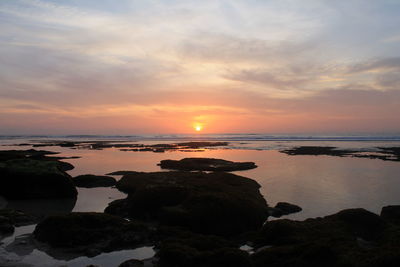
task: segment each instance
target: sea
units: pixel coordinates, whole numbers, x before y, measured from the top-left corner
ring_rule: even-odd
[[[0,135],[0,150],[19,149],[28,149],[32,148],[59,152],[59,156],[76,156],[80,158],[63,160],[74,165],[74,169],[68,172],[72,177],[82,174],[92,174],[101,175],[120,170],[145,171],[162,171],[157,164],[163,159],[180,159],[190,157],[218,158],[235,161],[254,161],[258,168],[233,173],[253,179],[259,183],[260,191],[270,206],[274,206],[277,202],[288,202],[301,206],[303,211],[282,217],[295,220],[322,217],[349,208],[363,208],[379,214],[382,207],[389,205],[400,205],[400,161],[386,161],[379,159],[317,155],[286,155],[282,150],[300,146],[331,146],[343,149],[355,149],[359,151],[378,151],[378,147],[400,147],[400,134],[360,134],[304,135],[282,134],[278,135],[262,134],[179,134],[173,135]],[[47,254],[45,251],[35,248],[29,241],[35,225],[17,227],[14,234],[0,241],[0,266],[85,266],[91,264],[99,266],[116,266],[124,260],[132,258],[144,259],[152,257],[156,251],[151,247],[145,247],[132,250],[104,253],[94,258]],[[11,208],[37,213],[55,214],[61,212],[103,212],[110,201],[127,197],[115,188],[78,188],[78,200],[30,201],[9,201],[0,198],[0,208]],[[214,147],[190,151],[167,150],[163,153],[126,151],[122,151],[118,148],[107,148],[100,150],[78,149],[54,146],[33,147],[29,145],[19,147],[19,143],[34,144],[61,140],[68,141],[108,141],[114,143],[152,144],[197,141],[224,141],[229,142],[228,146]],[[120,179],[121,175],[114,178]]]

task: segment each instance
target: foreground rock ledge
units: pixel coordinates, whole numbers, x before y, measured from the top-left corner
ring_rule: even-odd
[[[161,168],[166,169],[178,170],[193,171],[197,170],[200,171],[232,171],[245,170],[252,169],[257,167],[254,162],[235,162],[221,159],[209,158],[185,158],[180,160],[162,160],[159,164]]]
[[[389,209],[383,207],[381,216],[363,209],[352,209],[344,210],[332,215],[321,218],[309,219],[302,221],[295,221],[284,219],[267,222],[255,235],[254,242],[257,251],[252,255],[253,267],[270,266],[274,267],[281,266],[359,266],[367,267],[384,266],[397,266],[400,258],[400,227],[399,223],[400,206],[393,206]]]
[[[228,235],[237,234],[260,227],[268,217],[267,204],[259,191],[260,185],[252,179],[224,172],[209,173],[199,172],[184,172],[152,172],[148,173],[138,172],[123,176],[117,183],[117,188],[129,195],[126,199],[114,201],[106,208],[105,212],[126,217],[148,221],[152,221],[167,225],[183,226],[192,231],[202,233],[221,235]]]
[[[242,267],[263,267],[267,266],[278,267],[286,266],[301,267],[311,266],[348,267],[358,267],[397,266],[400,258],[400,206],[390,206],[383,208],[380,216],[363,209],[352,209],[344,210],[332,215],[300,221],[296,221],[285,219],[270,221],[255,231],[249,232],[238,239],[194,233],[181,228],[161,226],[156,227],[136,221],[129,222],[121,218],[105,214],[93,213],[73,213],[68,215],[50,217],[38,224],[34,233],[35,238],[54,247],[63,248],[93,256],[103,251],[109,251],[154,244],[157,250],[154,266],[165,267],[173,266],[178,267],[215,267],[219,266]],[[252,255],[237,248],[243,244],[243,240],[247,240],[254,247]]]
[[[36,240],[46,243],[52,247],[60,249],[67,253],[72,253],[81,254],[89,256],[94,256],[101,253],[130,248],[135,248],[139,246],[144,246],[148,241],[150,231],[148,227],[141,223],[132,221],[130,222],[122,218],[102,213],[86,213],[72,213],[65,215],[50,216],[38,224],[33,233]]]

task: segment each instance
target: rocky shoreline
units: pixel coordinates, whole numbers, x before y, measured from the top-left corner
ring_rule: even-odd
[[[345,157],[352,157],[361,158],[378,159],[388,161],[400,161],[400,147],[377,147],[370,149],[340,149],[336,147],[328,146],[301,146],[292,148],[279,151],[289,155],[323,155]]]
[[[301,211],[301,207],[285,202],[277,203],[275,207],[270,207],[259,191],[260,185],[252,179],[226,172],[257,167],[253,162],[233,162],[220,159],[190,158],[177,161],[160,161],[163,166],[179,171],[147,172],[123,171],[110,173],[124,175],[118,182],[113,177],[97,175],[81,175],[73,178],[65,172],[74,166],[61,161],[62,157],[49,156],[55,152],[32,150],[0,151],[0,195],[10,199],[47,199],[51,201],[55,196],[76,199],[78,186],[88,188],[113,186],[127,194],[127,198],[112,201],[103,213],[87,212],[67,212],[44,217],[8,209],[0,209],[0,238],[10,236],[16,226],[38,224],[30,237],[33,246],[51,255],[68,254],[74,257],[83,256],[93,257],[102,253],[154,245],[156,256],[144,262],[134,259],[119,266],[192,266],[196,267],[219,266],[247,267],[270,266],[396,266],[400,255],[400,206],[385,206],[379,215],[363,209],[347,209],[329,216],[298,221],[286,219],[268,220],[269,217],[277,217]],[[347,156],[352,154],[330,148],[319,149],[307,147],[284,152],[292,155],[308,153]],[[201,144],[191,144],[192,148]]]
[[[15,146],[31,146],[35,148],[40,147],[61,147],[73,149],[81,149],[96,150],[100,150],[108,148],[117,148],[121,151],[146,152],[146,151],[160,153],[167,151],[184,151],[182,152],[200,150],[205,148],[220,147],[228,146],[230,144],[227,142],[206,142],[202,141],[182,142],[167,144],[131,144],[130,142],[112,141],[113,140],[105,141],[44,141],[29,143],[15,144]]]

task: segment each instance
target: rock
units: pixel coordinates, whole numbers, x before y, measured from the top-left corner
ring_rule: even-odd
[[[53,215],[66,214],[72,211],[76,203],[77,198],[64,198],[60,199],[52,198],[50,199],[37,199],[15,200],[8,200],[5,208],[10,209],[17,210],[34,217],[41,218],[46,216]]]
[[[139,172],[123,176],[117,183],[117,188],[128,194],[128,198],[111,202],[104,212],[147,221],[156,221],[162,224],[182,226],[196,232],[209,234],[226,235],[236,234],[259,228],[267,218],[267,204],[259,191],[260,185],[251,179],[228,173],[218,172],[213,173],[193,172],[157,172],[143,173]]]
[[[251,259],[255,267],[262,266],[367,266],[379,266],[388,264],[384,266],[396,266],[400,249],[400,228],[387,224],[377,215],[363,209],[348,209],[322,218],[308,219],[304,221],[295,221],[286,219],[266,222],[253,240],[256,247],[261,249],[256,249],[256,253],[251,255]]]
[[[282,211],[282,210],[272,207],[268,207],[268,214],[273,217],[278,218],[284,215]]]
[[[88,174],[86,175],[80,175],[76,177],[73,178],[73,183],[74,181],[75,186],[80,187],[90,188],[97,187],[110,187],[115,185],[116,184],[116,180],[112,177],[106,176],[101,176]]]
[[[400,147],[379,147],[367,149],[364,148],[360,149],[339,149],[335,147],[323,146],[301,146],[279,151],[289,155],[324,155],[344,157],[355,157],[360,158],[379,159],[387,161],[400,161]]]
[[[161,152],[167,150],[191,149],[195,149],[207,147],[226,146],[228,145],[228,142],[189,142],[166,144],[153,144],[149,145],[141,144],[132,144],[128,142],[119,143],[115,140],[108,141],[79,141],[75,142],[67,141],[53,141],[51,142],[47,141],[43,143],[35,144],[24,144],[27,145],[31,145],[34,147],[55,146],[64,147],[68,147],[72,149],[77,149],[75,148],[83,149],[100,150],[106,148],[121,148],[121,151],[146,151]]]
[[[221,159],[207,158],[186,158],[179,160],[162,160],[159,164],[161,168],[165,169],[169,169],[191,171],[195,170],[204,171],[232,171],[252,169],[258,167],[252,162],[234,162]]]
[[[41,150],[30,149],[28,150],[0,150],[0,161],[3,161],[17,159],[28,159],[26,158],[35,159],[48,159],[47,155],[58,154],[58,152],[54,152]]]
[[[314,238],[320,237],[317,235],[325,235],[325,237],[329,237],[335,234],[339,236],[338,230],[351,238],[360,237],[366,240],[373,240],[382,232],[385,227],[385,223],[378,215],[363,209],[347,209],[332,215],[327,216],[323,218],[309,219],[302,221],[294,221],[285,219],[269,221],[264,224],[259,235],[263,241],[255,242],[262,245],[260,246],[269,245],[291,244],[304,241],[305,239],[313,237]]]
[[[28,215],[22,212],[10,209],[0,209],[0,236],[8,235],[13,233],[14,231],[14,227],[16,226],[20,226],[32,224],[36,222],[38,218],[35,217],[31,215]]]
[[[284,215],[288,215],[289,214],[298,212],[302,210],[299,206],[285,202],[278,202],[274,208],[270,207],[269,206],[268,211],[269,215],[274,217],[278,218]]]
[[[346,224],[347,229],[351,231],[353,234],[366,240],[370,240],[374,239],[381,234],[382,229],[386,226],[384,220],[378,215],[368,211],[364,209],[359,208],[357,209],[349,209],[343,210],[333,215],[328,216],[324,217],[327,219],[338,220]]]
[[[63,249],[69,252],[80,253],[92,257],[104,252],[138,247],[145,245],[148,240],[150,231],[147,226],[137,222],[131,222],[119,217],[101,213],[71,213],[67,215],[50,216],[38,224],[33,232],[35,239],[48,244],[54,248],[58,248]]]
[[[0,218],[4,218],[9,221],[12,225],[19,226],[23,226],[36,223],[39,218],[39,217],[29,214],[27,214],[21,211],[10,209],[0,209]]]
[[[345,156],[358,151],[350,150],[345,150],[337,149],[336,147],[322,146],[301,146],[299,147],[295,147],[290,149],[279,151],[281,152],[290,155],[322,155],[341,156]]]
[[[278,202],[275,207],[275,209],[278,209],[282,211],[283,215],[285,215],[293,213],[299,212],[303,209],[302,208],[296,205],[285,202]]]
[[[400,224],[400,205],[390,205],[392,206],[387,206],[383,207],[380,214],[381,218],[387,221],[395,223]]]
[[[182,147],[194,149],[199,148],[208,147],[225,146],[229,145],[229,143],[227,142],[184,142],[182,143],[178,143],[175,145]]]
[[[159,259],[159,266],[170,266],[183,267],[187,266],[196,267],[204,267],[202,266],[213,267],[225,266],[236,267],[252,267],[248,253],[236,248],[223,248],[212,250],[208,250],[202,251],[182,243],[169,243],[167,244],[163,244],[156,255]]]
[[[61,161],[57,161],[58,165],[58,168],[62,171],[64,172],[67,171],[74,169],[74,166],[72,164],[65,162]]]
[[[114,172],[108,173],[105,175],[126,175],[139,173],[135,171],[116,171]]]
[[[134,259],[129,260],[125,261],[118,266],[120,267],[140,267],[144,266],[144,262],[140,260]]]
[[[63,157],[47,156],[50,155],[59,154],[59,152],[55,152],[42,150],[28,149],[30,150],[4,150],[0,151],[0,162],[3,161],[18,159],[28,159],[48,161],[54,161],[59,163],[59,168],[65,171],[73,169],[74,167],[72,164],[64,162],[59,161],[59,160],[64,159],[73,159],[80,158],[75,156],[69,157]]]
[[[29,159],[14,159],[0,162],[0,194],[9,199],[61,198],[74,198],[78,194],[70,176],[60,169],[60,165],[58,161],[35,160]]]
[[[238,249],[237,245],[233,242],[218,236],[197,234],[177,228],[161,227],[158,231],[158,237],[161,241],[157,248],[157,252],[156,257],[159,258],[159,266],[231,266],[250,266],[250,261],[247,253]]]
[[[0,216],[0,236],[11,234],[14,232],[14,227],[9,219],[3,216]]]

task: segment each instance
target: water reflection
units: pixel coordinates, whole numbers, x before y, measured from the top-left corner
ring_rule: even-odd
[[[354,158],[344,158],[328,156],[289,156],[274,150],[254,150],[263,146],[271,148],[272,142],[250,142],[242,145],[241,150],[220,149],[206,150],[202,152],[184,152],[176,151],[161,153],[131,152],[124,152],[117,149],[94,150],[71,150],[67,148],[48,148],[60,152],[62,156],[79,156],[83,158],[64,160],[73,164],[76,168],[68,172],[73,176],[89,173],[103,175],[110,172],[121,170],[144,171],[161,171],[156,164],[165,159],[181,159],[187,157],[202,157],[219,158],[235,161],[254,161],[259,168],[234,173],[256,180],[261,186],[261,192],[271,207],[281,201],[293,203],[302,207],[303,211],[286,217],[294,219],[323,216],[348,208],[361,207],[377,213],[386,205],[400,204],[400,180],[398,175],[400,171],[400,163],[370,159]],[[61,212],[80,211],[103,211],[109,202],[115,199],[123,198],[126,196],[114,188],[98,188],[88,189],[80,188],[77,200],[70,200],[52,201],[54,200],[0,202],[0,207],[12,208],[30,212],[53,214]],[[133,258],[143,259],[154,256],[154,251],[152,247],[145,247],[134,250],[119,251],[103,254],[93,258],[79,257],[73,260],[65,261],[56,260],[45,253],[36,249],[26,251],[20,255],[10,252],[6,256],[19,265],[28,264],[35,266],[85,266],[91,264],[102,266],[116,266],[125,260]],[[370,143],[354,143],[344,142],[332,144],[332,142],[310,142],[306,145],[334,145],[344,147],[381,146],[378,142]],[[274,142],[275,147],[281,148],[296,145],[292,142]],[[18,234],[18,227],[16,234],[3,240],[9,246]],[[1,259],[3,246],[0,246],[0,265],[4,265]],[[242,149],[245,145],[253,150]]]
[[[274,150],[241,150],[219,149],[207,150],[203,152],[183,152],[177,151],[162,153],[130,152],[124,152],[114,149],[108,149],[100,151],[77,151],[82,158],[77,160],[67,160],[74,163],[76,168],[70,172],[73,176],[86,173],[103,174],[120,170],[147,171],[162,171],[156,164],[165,159],[181,159],[187,157],[203,157],[220,158],[235,161],[254,161],[259,168],[234,173],[256,180],[261,186],[261,192],[271,206],[281,201],[293,203],[302,207],[302,212],[287,216],[288,218],[299,219],[323,216],[334,213],[342,209],[360,207],[379,213],[381,208],[386,205],[400,203],[400,195],[398,191],[400,184],[398,177],[400,170],[400,163],[375,159],[355,158],[345,158],[329,156],[289,156]],[[352,143],[347,146],[352,147],[367,146],[371,147],[379,144],[370,144]]]

